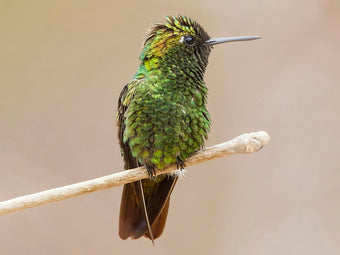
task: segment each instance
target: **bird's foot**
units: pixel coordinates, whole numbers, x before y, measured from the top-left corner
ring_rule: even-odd
[[[155,179],[156,177],[156,173],[155,166],[151,164],[146,164],[145,166],[146,168],[150,179]]]
[[[182,171],[183,169],[184,171],[185,165],[185,164],[183,160],[181,160],[178,156],[177,158],[177,169]]]

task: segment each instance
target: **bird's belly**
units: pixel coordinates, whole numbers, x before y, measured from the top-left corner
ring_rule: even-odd
[[[160,104],[153,107],[145,107],[139,111],[135,111],[136,116],[130,116],[132,121],[127,120],[127,126],[124,138],[131,148],[132,154],[142,164],[151,164],[157,168],[162,169],[167,165],[175,163],[179,160],[183,161],[193,153],[201,148],[204,144],[204,139],[207,135],[210,123],[204,114],[205,108],[199,109],[195,109],[190,107],[186,107],[180,104],[172,103]]]

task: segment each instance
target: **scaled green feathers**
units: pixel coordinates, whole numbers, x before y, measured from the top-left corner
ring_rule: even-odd
[[[207,89],[204,83],[203,78],[211,48],[206,42],[209,38],[208,34],[193,20],[182,16],[167,18],[166,24],[158,24],[153,27],[146,40],[140,57],[141,63],[135,76],[122,90],[118,103],[118,135],[126,170],[144,165],[152,178],[124,185],[121,204],[119,230],[119,234],[122,239],[130,237],[134,239],[144,236],[152,240],[157,238],[162,234],[166,221],[171,193],[177,181],[177,176],[160,175],[155,178],[157,170],[174,163],[181,169],[184,167],[184,161],[193,153],[203,146],[210,124],[210,119],[206,106]]]
[[[210,37],[194,20],[180,16],[167,18],[167,23],[157,25],[152,29],[145,42],[141,57],[141,64],[133,80],[124,87],[119,102],[119,108],[118,125],[123,125],[122,143],[129,147],[133,157],[137,159],[140,164],[153,168],[162,169],[167,165],[183,161],[190,155],[202,147],[210,125],[210,118],[206,106],[207,89],[203,81],[203,77],[211,47],[203,44]]]
[[[174,175],[156,175],[158,169],[162,169],[170,164],[177,164],[177,168],[182,169],[187,158],[203,146],[210,126],[210,117],[206,108],[207,88],[203,80],[204,73],[208,62],[208,58],[213,45],[229,42],[254,40],[261,38],[257,36],[248,36],[221,38],[210,38],[200,25],[192,19],[183,16],[169,17],[164,24],[157,24],[152,28],[145,41],[140,58],[141,62],[136,74],[130,82],[123,88],[118,101],[118,135],[126,170],[144,165],[148,171],[150,178],[124,185],[121,203],[119,226],[119,234],[122,239],[146,237],[153,241],[161,235],[164,229],[169,207],[170,197],[178,177]]]

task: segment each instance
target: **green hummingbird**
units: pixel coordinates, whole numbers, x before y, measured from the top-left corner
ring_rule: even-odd
[[[177,164],[177,168],[183,170],[185,159],[203,147],[210,125],[210,117],[206,107],[207,97],[207,88],[203,79],[211,50],[215,44],[237,41],[258,39],[258,36],[252,36],[221,38],[212,39],[197,22],[190,18],[183,16],[166,17],[165,24],[156,24],[147,36],[140,57],[141,63],[133,79],[123,88],[118,101],[118,112],[117,116],[118,134],[125,169],[130,169],[142,166],[146,167],[150,178],[124,185],[121,202],[119,224],[119,234],[122,239],[130,238],[135,239],[143,236],[152,240],[158,238],[163,232],[168,212],[170,197],[178,178],[176,174],[164,174],[156,176],[157,169],[162,169],[171,164]]]

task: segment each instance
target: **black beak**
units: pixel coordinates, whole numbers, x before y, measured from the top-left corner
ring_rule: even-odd
[[[210,39],[205,42],[205,45],[212,45],[224,43],[230,42],[241,41],[246,41],[259,39],[262,37],[258,36],[239,36],[241,37],[237,37],[219,38],[214,38]]]

